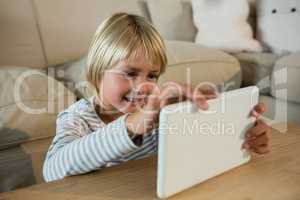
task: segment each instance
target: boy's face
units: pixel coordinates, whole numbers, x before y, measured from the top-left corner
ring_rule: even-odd
[[[124,60],[118,63],[113,68],[106,71],[105,72],[100,85],[100,98],[105,110],[106,111],[117,114],[124,113],[131,113],[136,111],[144,105],[146,98],[150,93],[153,86],[156,87],[156,83],[160,73],[160,66],[156,66],[150,65],[146,58],[143,56],[138,56],[133,59]]]

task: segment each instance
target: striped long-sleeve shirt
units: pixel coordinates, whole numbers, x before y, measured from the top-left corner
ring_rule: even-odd
[[[68,108],[59,114],[56,123],[56,134],[48,151],[43,166],[43,175],[46,182],[61,179],[67,176],[75,175],[89,172],[98,169],[118,164],[130,160],[145,157],[154,153],[157,151],[157,142],[158,138],[157,130],[155,130],[138,138],[138,142],[129,137],[125,124],[125,120],[126,114],[120,117],[111,123],[105,124],[98,116],[95,110],[94,101],[94,97],[87,99],[83,99],[73,104]]]

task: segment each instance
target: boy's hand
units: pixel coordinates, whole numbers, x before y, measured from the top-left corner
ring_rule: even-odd
[[[206,85],[202,85],[204,86],[197,89],[193,89],[190,85],[183,85],[178,83],[172,82],[167,82],[162,89],[157,88],[159,87],[154,87],[150,90],[151,92],[147,99],[146,103],[141,110],[129,115],[126,120],[127,130],[132,134],[144,134],[148,132],[154,128],[158,126],[159,113],[162,108],[167,105],[187,100],[188,99],[196,103],[199,108],[204,110],[208,109],[207,100],[212,99],[217,97],[218,95],[217,91],[213,87]]]
[[[252,111],[251,116],[256,118],[257,119],[254,127],[250,128],[246,133],[246,139],[242,147],[258,154],[265,154],[269,152],[270,152],[270,128],[265,122],[260,119],[258,119],[261,114],[265,111],[265,106],[261,103],[257,105],[256,105]]]
[[[216,89],[210,85],[204,84],[200,87],[194,89],[189,85],[184,85],[174,82],[167,82],[160,95],[160,108],[170,104],[179,102],[187,100],[190,100],[194,102],[199,108],[203,110],[207,110],[208,109],[208,105],[207,100],[216,98],[218,95],[218,93]]]

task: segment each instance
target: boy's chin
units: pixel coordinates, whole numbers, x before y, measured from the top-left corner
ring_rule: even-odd
[[[120,111],[124,113],[133,113],[138,111],[142,109],[142,104],[136,104],[138,105],[134,104],[131,104],[126,102],[126,104],[120,107],[119,108]]]

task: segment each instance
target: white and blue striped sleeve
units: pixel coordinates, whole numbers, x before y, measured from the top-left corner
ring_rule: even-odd
[[[95,170],[105,166],[109,162],[115,160],[128,153],[137,149],[138,148],[130,138],[127,131],[125,123],[125,119],[127,115],[123,115],[116,120],[99,129],[86,135],[81,132],[86,130],[88,126],[84,119],[79,114],[64,113],[57,118],[57,133],[47,154],[43,168],[43,175],[46,182],[64,178],[63,177],[80,174]]]

